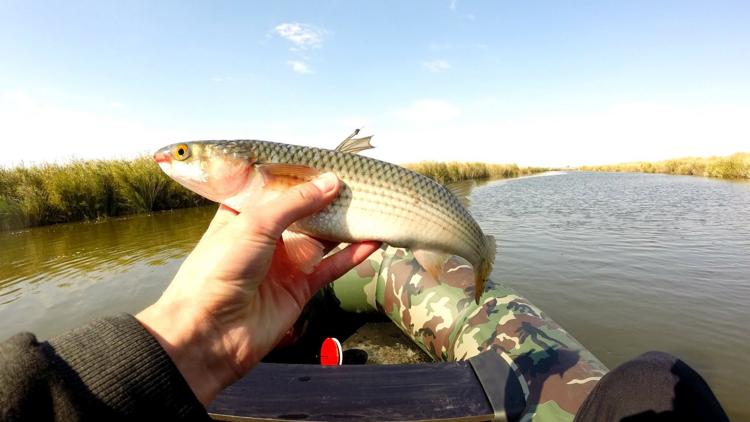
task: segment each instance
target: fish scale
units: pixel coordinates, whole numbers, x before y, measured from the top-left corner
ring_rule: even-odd
[[[409,202],[415,198],[426,198],[430,207],[420,207],[421,213],[430,215],[433,223],[446,227],[455,227],[460,233],[461,240],[469,245],[476,256],[481,254],[484,238],[481,229],[471,216],[453,195],[441,185],[422,175],[392,164],[357,155],[322,149],[281,144],[265,141],[246,141],[260,145],[257,158],[259,163],[271,163],[309,165],[313,166],[313,157],[320,156],[320,162],[314,167],[322,172],[331,171],[337,174],[347,187],[351,189],[350,185],[357,183],[351,175],[360,175],[366,179],[383,182],[385,189],[378,192],[376,183],[356,184],[364,192],[373,188],[373,196],[377,197],[388,191],[401,194],[401,196],[393,196],[393,201],[389,203],[363,197],[357,202],[350,203],[348,207],[361,207],[360,203],[378,202],[378,212],[393,217],[409,211],[400,205]],[[323,228],[322,224],[315,223],[317,218],[313,217],[306,221],[309,226],[299,224],[310,232]],[[446,252],[453,252],[458,248],[440,243],[439,247]],[[342,200],[340,197],[329,206],[338,209]],[[464,252],[458,255],[467,259]],[[396,212],[388,212],[390,207]],[[392,179],[384,178],[388,174]],[[407,189],[411,185],[415,189]]]
[[[457,255],[471,263],[477,274],[477,298],[494,260],[494,239],[486,236],[468,211],[448,189],[425,176],[399,166],[353,153],[255,140],[234,140],[230,141],[200,141],[171,145],[156,153],[169,154],[177,145],[190,148],[189,156],[162,167],[167,173],[185,186],[213,200],[221,202],[245,198],[246,192],[241,190],[223,197],[211,191],[210,186],[234,186],[235,180],[227,178],[228,169],[240,169],[253,165],[248,177],[276,168],[273,177],[289,177],[287,186],[309,179],[312,174],[331,172],[336,174],[342,182],[338,197],[321,212],[297,221],[290,229],[324,239],[348,242],[379,240],[394,246],[440,254]],[[199,165],[207,182],[202,184],[187,177],[200,171],[184,167]],[[296,169],[314,169],[314,173],[307,172],[295,173]]]
[[[430,207],[420,210],[442,220],[459,221],[465,226],[471,227],[471,232],[464,231],[462,226],[457,227],[464,232],[463,240],[468,242],[482,231],[473,219],[450,193],[442,186],[424,176],[392,164],[351,154],[309,147],[300,147],[263,141],[246,141],[259,144],[257,159],[259,163],[269,163],[311,165],[322,172],[331,171],[335,173],[348,185],[355,182],[351,175],[361,175],[384,183],[386,189],[404,195],[400,197],[393,197],[393,203],[387,205],[401,211],[407,211],[398,205],[415,197],[427,198],[429,203],[449,205],[446,207]],[[394,171],[397,184],[382,177],[389,173],[388,169]],[[364,190],[377,184],[359,185]],[[315,154],[320,157],[319,163],[313,164]],[[474,245],[477,253],[480,245]],[[379,211],[386,213],[385,208]],[[413,186],[413,190],[406,187]],[[351,207],[359,204],[350,204]]]

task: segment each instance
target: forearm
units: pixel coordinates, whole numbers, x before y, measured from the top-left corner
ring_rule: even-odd
[[[0,415],[2,420],[141,419],[150,418],[205,420],[207,414],[161,346],[132,316],[123,314],[115,317],[104,318],[55,338],[46,343],[39,343],[31,334],[20,334],[0,344]]]

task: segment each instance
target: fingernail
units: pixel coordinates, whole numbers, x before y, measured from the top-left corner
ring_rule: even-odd
[[[328,172],[319,176],[311,182],[316,186],[323,192],[326,193],[331,191],[335,189],[338,181],[337,177],[332,173]]]

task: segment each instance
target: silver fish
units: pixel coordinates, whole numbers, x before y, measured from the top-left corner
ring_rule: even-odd
[[[289,257],[309,273],[322,257],[323,246],[313,238],[342,242],[373,240],[411,249],[419,263],[434,277],[438,277],[447,258],[453,255],[461,256],[473,266],[475,275],[475,297],[478,302],[493,266],[495,251],[495,238],[486,235],[456,195],[442,185],[425,176],[400,166],[355,154],[370,147],[370,137],[354,138],[356,131],[334,150],[254,140],[194,141],[169,145],[156,152],[154,157],[164,172],[187,188],[209,199],[239,210],[257,195],[259,189],[278,192],[327,172],[334,172],[342,182],[338,198],[320,212],[296,222],[285,232],[284,241]]]

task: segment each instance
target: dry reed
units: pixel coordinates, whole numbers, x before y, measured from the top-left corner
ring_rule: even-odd
[[[750,179],[750,153],[736,153],[725,157],[690,157],[654,162],[638,162],[596,166],[584,166],[579,169],[586,171],[621,172],[659,173],[681,175],[690,175],[731,179]]]
[[[65,164],[47,164],[32,167],[0,168],[0,230],[10,230],[57,223],[91,220],[164,210],[207,205],[209,201],[179,185],[162,172],[151,157],[145,156],[132,160],[80,160]],[[536,168],[520,168],[514,164],[507,165],[478,163],[438,162],[422,162],[406,166],[442,183],[448,183],[462,180],[513,177],[545,170]]]

